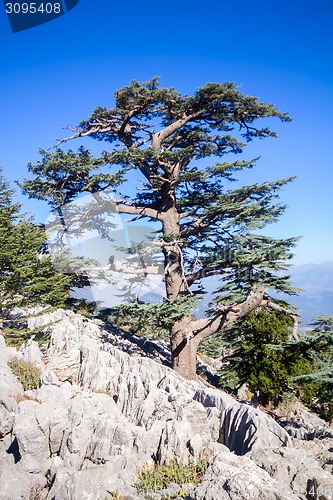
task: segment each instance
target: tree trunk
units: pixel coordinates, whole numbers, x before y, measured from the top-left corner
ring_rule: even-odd
[[[191,318],[185,317],[174,324],[171,330],[171,342],[172,366],[175,371],[186,379],[196,379],[196,374],[197,350],[199,342],[198,338],[193,336],[193,332],[191,326]]]

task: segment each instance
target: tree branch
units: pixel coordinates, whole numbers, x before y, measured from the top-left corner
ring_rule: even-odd
[[[162,221],[161,215],[157,210],[150,207],[140,206],[134,204],[125,200],[121,200],[112,198],[112,199],[108,201],[103,199],[101,195],[97,192],[92,194],[93,196],[99,204],[99,209],[103,209],[103,205],[107,205],[105,212],[110,212],[110,202],[115,204],[117,212],[131,215],[135,215],[152,218],[157,220]]]
[[[163,265],[160,266],[156,265],[137,267],[121,262],[114,262],[114,256],[110,256],[109,261],[110,266],[110,270],[126,274],[144,275],[144,276],[149,274],[156,275],[160,274],[163,275]]]
[[[153,135],[152,140],[152,148],[156,151],[160,151],[160,148],[163,141],[190,121],[198,118],[202,115],[208,111],[204,108],[199,111],[188,115],[184,114],[183,117],[172,123],[164,129]]]
[[[138,206],[123,200],[113,200],[116,204],[117,208],[117,212],[132,215],[130,214],[137,215],[147,217],[161,221],[162,221],[161,214],[156,210],[149,207]]]
[[[217,332],[225,328],[230,324],[246,315],[260,306],[263,300],[264,289],[264,285],[260,285],[257,289],[252,290],[246,300],[238,304],[223,306],[219,306],[219,312],[212,317],[205,319],[199,319],[191,322],[194,335],[199,337],[200,341]]]
[[[204,230],[209,226],[209,222],[204,223],[204,220],[207,220],[208,216],[206,216],[201,218],[201,219],[194,223],[192,227],[189,227],[180,231],[180,237],[185,239],[190,236],[194,236],[199,234],[200,232]]]
[[[283,307],[275,303],[269,298],[265,298],[260,305],[261,307],[270,309],[277,312],[280,312],[290,317],[293,321],[293,326],[292,333],[291,335],[294,340],[299,340],[298,333],[299,315],[293,311],[289,309]]]

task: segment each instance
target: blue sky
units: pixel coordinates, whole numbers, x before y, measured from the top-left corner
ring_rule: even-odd
[[[134,79],[143,80],[159,75],[163,86],[172,85],[187,94],[209,81],[235,81],[244,93],[258,96],[260,100],[273,103],[283,111],[288,111],[294,120],[290,124],[276,122],[271,125],[280,135],[279,139],[255,142],[245,149],[244,157],[262,156],[256,169],[240,178],[246,182],[259,182],[296,174],[297,179],[282,192],[282,199],[289,207],[281,221],[268,229],[267,233],[281,237],[303,235],[297,249],[296,263],[333,261],[332,200],[333,172],[332,166],[333,66],[332,3],[321,0],[309,4],[298,0],[274,2],[240,0],[236,3],[213,0],[206,2],[173,1],[159,2],[149,0],[120,2],[109,0],[81,0],[75,8],[60,18],[36,28],[12,34],[2,2],[0,8],[0,80],[1,140],[0,163],[11,182],[27,176],[26,163],[36,161],[38,147],[49,148],[61,134],[61,126],[78,124],[98,105],[112,106],[114,91]],[[25,210],[36,213],[38,221],[43,222],[47,215],[47,208],[20,195]]]

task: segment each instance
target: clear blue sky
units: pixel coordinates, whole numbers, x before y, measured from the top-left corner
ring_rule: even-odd
[[[262,156],[257,168],[244,178],[244,182],[257,182],[296,174],[297,180],[281,194],[289,208],[279,223],[269,228],[269,233],[281,236],[303,235],[297,250],[296,263],[332,261],[333,236],[332,225],[333,171],[332,167],[333,65],[332,3],[327,1],[307,2],[297,0],[273,2],[240,0],[236,2],[213,0],[206,2],[189,2],[185,0],[162,2],[149,0],[120,2],[109,0],[80,0],[79,4],[66,15],[34,29],[12,34],[3,4],[0,5],[0,82],[1,136],[0,163],[11,182],[27,176],[26,163],[36,161],[39,147],[48,148],[54,144],[64,125],[75,125],[84,118],[98,105],[112,106],[114,91],[134,79],[145,80],[160,74],[162,86],[172,85],[187,94],[209,81],[233,81],[239,83],[244,93],[258,96],[261,100],[273,103],[283,111],[288,111],[294,120],[289,124],[273,123],[280,135],[279,139],[254,142],[244,153],[245,157]],[[26,210],[36,213],[38,222],[46,219],[46,208],[20,196]]]

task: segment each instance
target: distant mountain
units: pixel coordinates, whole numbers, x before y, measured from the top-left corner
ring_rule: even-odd
[[[289,299],[292,304],[299,307],[303,325],[307,325],[314,317],[322,315],[333,315],[333,261],[321,264],[310,264],[295,266],[290,269],[293,285],[304,290],[296,297]]]
[[[287,301],[299,309],[301,320],[301,326],[306,327],[315,317],[323,315],[333,315],[333,262],[329,262],[322,264],[310,264],[294,266],[289,269],[293,286],[304,290],[297,296],[290,296],[278,294],[272,294]],[[196,312],[198,316],[204,316],[207,303],[212,299],[209,293],[199,306]],[[208,292],[214,290],[219,284],[218,278],[211,278],[206,280],[205,287]]]

